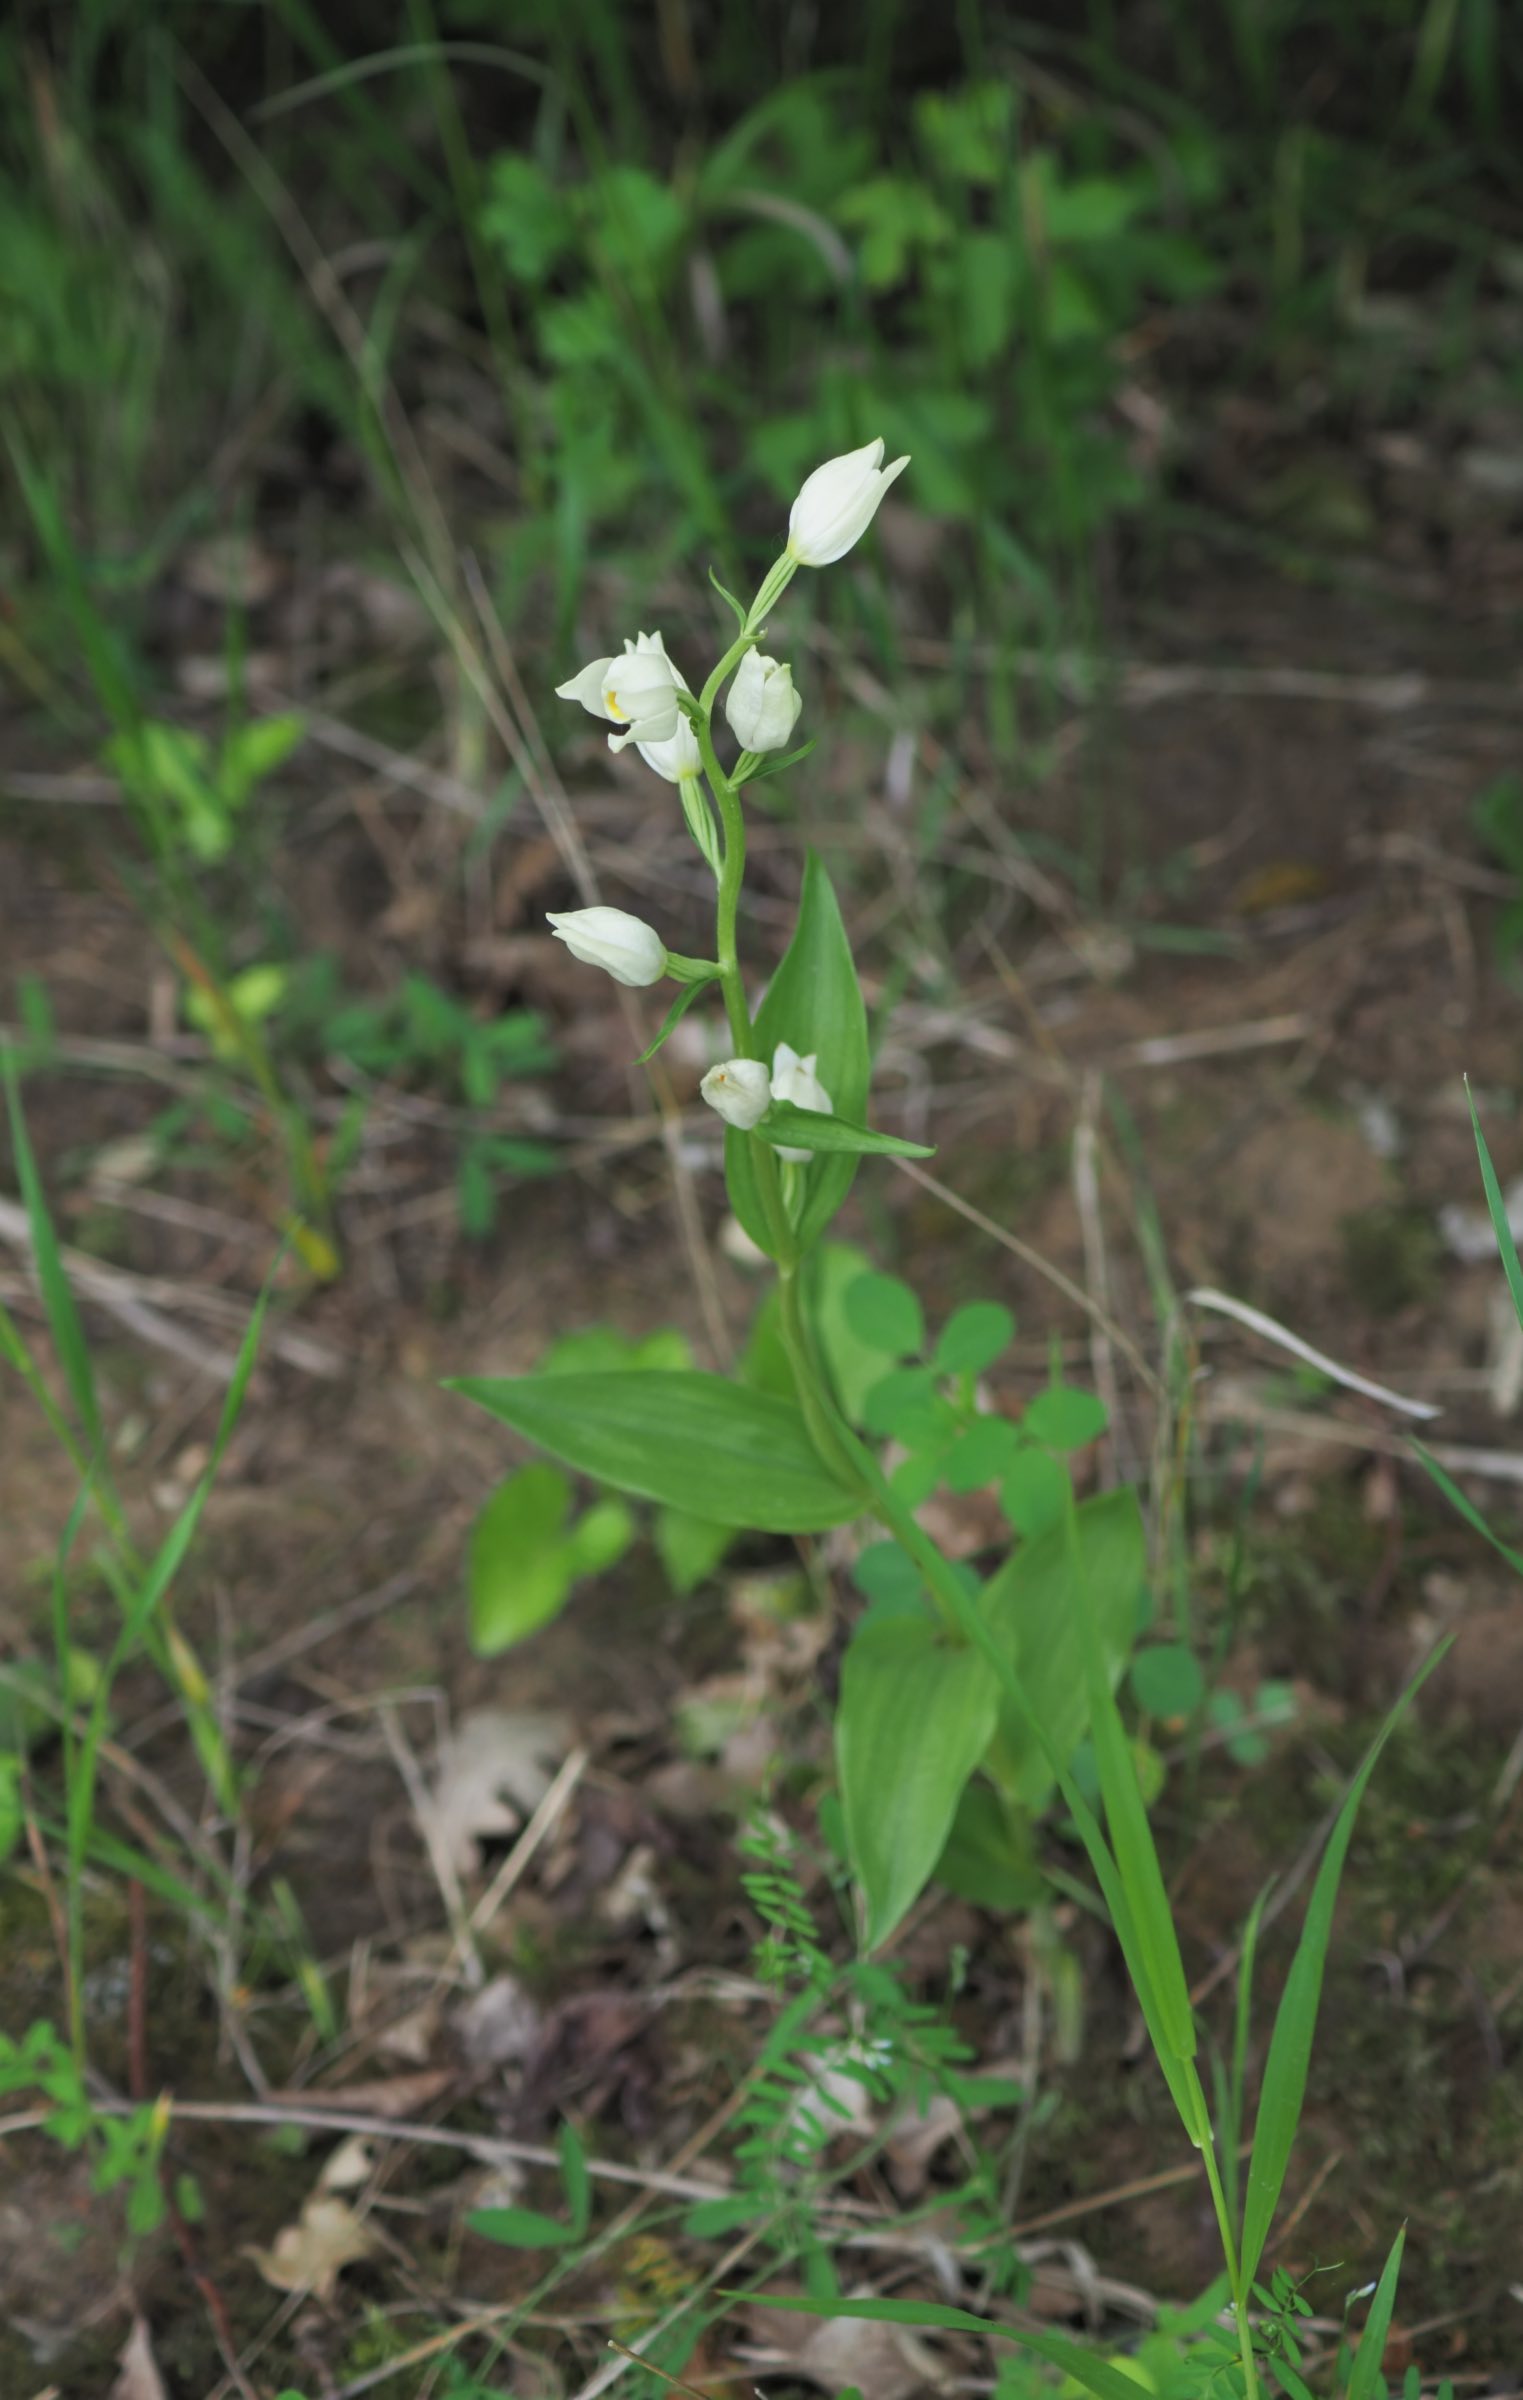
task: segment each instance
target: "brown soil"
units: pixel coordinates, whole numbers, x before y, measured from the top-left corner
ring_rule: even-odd
[[[747,2041],[719,2008],[651,2001],[747,1966],[750,1935],[717,1792],[675,1742],[678,1704],[743,1653],[733,1590],[673,1602],[644,1550],[523,1650],[482,1663],[466,1643],[461,1561],[473,1514],[515,1453],[500,1429],[439,1387],[445,1375],[526,1367],[555,1334],[594,1320],[709,1338],[624,1016],[534,930],[564,889],[538,825],[514,818],[485,880],[459,872],[459,827],[310,749],[296,770],[274,872],[300,948],[338,953],[352,984],[422,966],[480,1010],[528,999],[553,1017],[564,1063],[540,1099],[504,1098],[567,1154],[559,1176],[508,1190],[492,1236],[468,1243],[454,1217],[455,1116],[414,1092],[380,1092],[338,1220],[344,1271],[324,1289],[284,1266],[275,1322],[320,1346],[322,1373],[267,1348],[180,1592],[183,1624],[224,1681],[250,1783],[251,1879],[291,1883],[345,2027],[323,2051],[276,1961],[244,1961],[248,2037],[277,2087],[345,2088],[460,2066],[457,1980],[399,1757],[428,1768],[440,1731],[475,1707],[566,1711],[591,1763],[548,1851],[491,1929],[487,1965],[522,1977],[548,2027],[515,2102],[494,2075],[448,2084],[455,2121],[541,2139],[568,2105],[596,2151],[661,2163],[719,2100]],[[1149,1355],[1161,1345],[1138,1241],[1134,1154],[1106,1131],[1100,1233],[1086,1254],[1069,1170],[1074,1123],[1114,1090],[1129,1112],[1178,1289],[1208,1283],[1272,1313],[1347,1365],[1444,1406],[1434,1439],[1510,1453],[1483,1375],[1498,1272],[1448,1255],[1436,1212],[1480,1197],[1462,1077],[1480,1094],[1503,1182],[1523,1165],[1516,1106],[1519,992],[1493,955],[1504,885],[1469,831],[1475,792],[1515,766],[1523,695],[1505,649],[1505,601],[1468,627],[1419,599],[1328,595],[1252,576],[1156,609],[1119,648],[1197,675],[1179,697],[1119,683],[1082,716],[1038,688],[1032,714],[1062,728],[1056,771],[1040,787],[975,754],[931,860],[909,864],[903,815],[816,785],[808,831],[843,872],[871,986],[910,963],[883,1070],[883,1115],[938,1142],[937,1176],[1107,1303]],[[1516,2366],[1523,1952],[1515,1743],[1523,1724],[1523,1606],[1499,1561],[1442,1506],[1378,1404],[1292,1386],[1288,1361],[1225,1320],[1197,1314],[1202,1429],[1191,1549],[1197,1631],[1215,1633],[1235,1512],[1247,1559],[1228,1681],[1295,1680],[1302,1712],[1263,1766],[1177,1766],[1159,1808],[1194,1973],[1222,1959],[1263,1879],[1295,1861],[1398,1678],[1439,1630],[1457,1642],[1421,1723],[1383,1766],[1351,1864],[1308,2122],[1287,2196],[1294,2271],[1333,2264],[1331,2314],[1409,2220],[1402,2312],[1424,2369],[1480,2374]],[[202,1077],[198,1046],[164,1039],[166,971],[113,865],[119,830],[105,811],[35,803],[14,807],[0,850],[7,976],[44,979],[67,1053],[26,1076],[27,1111],[68,1243],[130,1271],[172,1326],[223,1351],[270,1258],[285,1194],[270,1142],[217,1146],[196,1129],[146,1182],[110,1172],[169,1096],[138,1067]],[[1058,2212],[1105,2271],[1179,2298],[1210,2272],[1210,2225],[1193,2186],[1114,2205],[1104,2195],[1181,2157],[1104,1940],[1072,1928],[1086,1992],[1083,2050],[1027,2160],[1020,2221]],[[445,2239],[468,2162],[421,2152],[391,2175],[388,2244],[283,2334],[291,2376],[336,2389],[364,2370],[364,2302],[494,2295],[495,2254]],[[913,1272],[933,1310],[976,1290],[1006,1297],[1021,1319],[1015,1380],[1040,1379],[1053,1335],[1090,1371],[1087,1322],[1038,1274],[887,1168],[864,1178],[846,1226]],[[161,1536],[206,1456],[217,1379],[85,1307],[141,1541]],[[0,2389],[96,2393],[128,2327],[121,2309],[78,2339],[11,2301],[39,2225],[79,2220],[77,2177],[23,2134],[0,2150]],[[210,2213],[187,2237],[243,2343],[276,2306],[246,2252],[292,2221],[317,2170],[247,2131],[175,2133]],[[49,1565],[76,1486],[12,1381],[0,1389],[0,1635],[10,1656],[46,1650]],[[681,947],[702,947],[701,883],[647,783],[588,756],[578,813],[609,891],[637,908],[659,891]],[[149,2091],[247,2098],[198,1957],[157,1907],[147,1959]],[[214,2311],[164,2234],[122,2276],[151,2320],[173,2390],[212,2388]],[[972,1940],[970,2038],[994,2056],[1020,2012],[1009,1949],[990,1921],[950,1907],[918,1928],[917,1957]],[[131,1669],[116,1707],[117,1739],[194,1810],[196,1768],[149,1672]],[[45,1911],[21,1863],[0,2001],[8,2027],[55,2003]],[[128,2072],[127,1934],[102,1877],[98,2064],[120,2087]],[[695,1125],[694,1184],[724,1312],[738,1336],[755,1287],[713,1241],[724,1210],[713,1145]],[[793,829],[761,822],[752,941],[775,948],[797,872]],[[809,1671],[780,1678],[779,1739],[819,1758]],[[1122,1370],[1121,1451],[1145,1461],[1151,1425]],[[1028,833],[1062,905],[1035,905],[1018,887]],[[882,777],[883,727],[850,727],[869,795]],[[1469,1488],[1515,1539],[1512,1484],[1483,1476]],[[2,1288],[31,1334],[39,1318],[7,1246]],[[109,1603],[81,1581],[81,1638],[104,1638]],[[655,1901],[607,1905],[635,1855]],[[690,1101],[702,1058],[674,1044],[671,1085]],[[1284,1928],[1265,1945],[1261,2011],[1284,1971]],[[314,1076],[330,1130],[342,1095]]]

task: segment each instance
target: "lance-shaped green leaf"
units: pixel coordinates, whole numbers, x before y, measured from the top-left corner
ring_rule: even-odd
[[[756,1132],[775,1146],[834,1155],[891,1155],[926,1158],[935,1154],[933,1148],[853,1123],[839,1115],[805,1110],[788,1101],[774,1100]]]
[[[717,976],[707,976],[695,980],[682,988],[671,1005],[655,1038],[639,1056],[637,1063],[644,1065],[658,1052],[692,1004],[717,980]]]
[[[452,1379],[446,1387],[463,1393],[567,1466],[637,1496],[699,1513],[716,1524],[763,1531],[798,1532],[826,1529],[862,1513],[866,1496],[844,1485],[820,1462],[799,1409],[785,1399],[700,1372],[625,1372]]]
[[[1241,2247],[1241,2275],[1245,2286],[1255,2275],[1284,2182],[1303,2103],[1326,1958],[1340,1878],[1357,1813],[1374,1767],[1394,1728],[1443,1653],[1442,1645],[1413,1679],[1389,1713],[1355,1774],[1331,1832],[1309,1903],[1300,1940],[1280,2002],[1264,2073],[1247,2180]]]
[[[1,1056],[18,1182],[27,1217],[36,1277],[60,1364],[89,1449],[98,1450],[105,1441],[89,1347],[71,1289],[27,1129],[13,1055],[7,1050]],[[10,1341],[6,1343],[7,1355],[14,1357]]]
[[[1075,1511],[1069,1511],[1063,1528],[1070,1562],[1070,1605],[1076,1610],[1094,1754],[1116,1876],[1125,1895],[1127,1930],[1116,1920],[1152,2038],[1169,2078],[1176,2098],[1192,2139],[1202,2138],[1203,2103],[1196,2114],[1195,2029],[1178,1939],[1138,1777],[1135,1755],[1125,1733],[1113,1693],[1109,1660],[1093,1598],[1085,1574]]]
[[[1515,1312],[1523,1326],[1523,1265],[1520,1261],[1507,1210],[1467,1079],[1466,1095],[1479,1158],[1487,1205]]]
[[[859,1124],[866,1116],[870,1079],[867,1018],[849,945],[830,878],[812,851],[806,861],[798,918],[792,941],[770,984],[755,1021],[757,1055],[770,1066],[777,1044],[785,1041],[802,1056],[818,1055],[818,1074],[841,1118]],[[748,1235],[770,1254],[774,1243],[758,1186],[750,1136],[731,1128],[726,1132],[725,1163],[731,1205]],[[811,1246],[845,1200],[855,1173],[855,1156],[845,1151],[825,1157],[809,1168],[809,1188],[799,1226],[800,1248]]]
[[[944,1847],[962,1791],[987,1747],[998,1708],[995,1682],[986,1661],[970,1647],[953,1647],[928,1613],[870,1620],[858,1631],[844,1655],[836,1730],[836,1751],[850,1854],[867,1902],[864,1948],[875,1949],[893,1931],[924,1887]]]
[[[1385,2388],[1381,2373],[1395,2302],[1405,2240],[1404,2225],[1398,2232],[1383,2268],[1349,2377],[1346,2400],[1374,2400]]]
[[[873,2300],[817,2299],[757,2292],[744,2293],[721,2290],[720,2296],[817,2317],[883,2322],[952,2331],[1011,2342],[1062,2371],[1098,2400],[1137,2400],[1138,2380],[1064,2336],[1007,2325],[949,2305],[911,2300]]]

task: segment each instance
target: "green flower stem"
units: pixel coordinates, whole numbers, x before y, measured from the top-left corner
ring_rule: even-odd
[[[798,563],[786,549],[768,571],[747,616],[744,633],[753,640],[763,631],[765,619],[786,590],[797,570]]]
[[[754,1058],[755,1039],[738,958],[737,921],[746,860],[745,820],[738,794],[718,762],[708,715],[700,712],[696,729],[706,774],[718,808],[724,844],[716,902],[716,954],[723,996],[737,1057]]]
[[[713,707],[728,676],[755,643],[755,636],[749,629],[752,620],[748,619],[747,628],[743,629],[712,671],[697,699],[699,742],[711,726]]]

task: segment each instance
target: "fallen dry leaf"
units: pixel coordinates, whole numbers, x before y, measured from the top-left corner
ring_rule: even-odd
[[[482,1839],[514,1835],[544,1795],[571,1742],[571,1729],[565,1717],[549,1712],[513,1712],[484,1709],[468,1712],[441,1745],[433,1792],[429,1799],[430,1829],[462,1876],[478,1872]]]
[[[270,2250],[249,2246],[249,2252],[267,2282],[283,2292],[311,2291],[320,2301],[332,2299],[341,2270],[370,2256],[378,2243],[345,2201],[319,2190],[309,2196],[296,2223],[282,2228]]]
[[[452,2011],[451,2026],[465,2058],[474,2068],[491,2068],[523,2062],[534,2049],[542,2030],[544,2012],[516,1977],[502,1973]]]
[[[119,2373],[110,2388],[107,2400],[168,2400],[167,2390],[154,2357],[148,2326],[143,2317],[135,2317],[127,2342],[119,2356]]]

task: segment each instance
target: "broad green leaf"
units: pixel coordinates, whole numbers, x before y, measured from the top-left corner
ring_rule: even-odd
[[[1384,2389],[1381,2371],[1396,2298],[1406,2230],[1404,2225],[1397,2233],[1378,2282],[1347,2385],[1346,2400],[1374,2400]]]
[[[842,1303],[846,1324],[857,1339],[886,1358],[918,1357],[925,1345],[924,1319],[918,1297],[910,1286],[894,1276],[870,1271],[849,1284],[843,1292]]]
[[[535,1462],[511,1474],[479,1511],[472,1531],[467,1558],[467,1587],[471,1644],[480,1657],[494,1656],[548,1623],[564,1604],[575,1578],[564,1533],[571,1503],[571,1485],[557,1467]]]
[[[1393,1706],[1356,1772],[1329,1838],[1306,1914],[1301,1937],[1282,1995],[1264,2071],[1247,2180],[1241,2247],[1241,2271],[1245,2283],[1256,2273],[1285,2178],[1302,2107],[1325,1962],[1340,1877],[1360,1803],[1383,1747],[1443,1653],[1441,1648],[1432,1655]]]
[[[924,1158],[934,1155],[933,1147],[896,1137],[848,1120],[843,1114],[807,1111],[786,1100],[774,1100],[757,1133],[777,1148],[804,1149],[817,1154],[886,1155]]]
[[[987,1746],[997,1717],[996,1687],[987,1663],[974,1649],[950,1647],[940,1627],[926,1615],[881,1617],[859,1628],[844,1656],[836,1728],[836,1754],[852,1862],[866,1899],[865,1950],[876,1949],[894,1930],[927,1882],[946,1841],[961,1792]]]
[[[1074,1509],[1072,1538],[1063,1522],[1018,1547],[985,1587],[980,1604],[987,1623],[1006,1645],[1032,1711],[1044,1727],[1054,1755],[1070,1759],[1088,1726],[1090,1710],[1084,1675],[1081,1624],[1072,1589],[1075,1572],[1083,1575],[1111,1686],[1120,1678],[1135,1633],[1138,1603],[1146,1570],[1146,1540],[1135,1493],[1124,1489],[1087,1500]],[[1050,1797],[1054,1779],[1047,1760],[1008,1710],[1000,1726],[1000,1783],[1009,1795],[1035,1814]]]
[[[1050,1891],[1035,1861],[1026,1812],[1009,1807],[991,1785],[981,1779],[969,1782],[962,1793],[949,1834],[935,1870],[936,1880],[949,1890],[985,1908],[1007,1913],[1031,1911]]]
[[[818,1053],[818,1076],[844,1119],[855,1124],[866,1116],[870,1079],[867,1019],[849,946],[831,882],[816,853],[806,858],[798,919],[790,946],[770,984],[755,1021],[758,1055],[770,1064],[777,1043],[786,1041],[801,1055]],[[842,1205],[855,1175],[855,1159],[850,1153],[823,1157],[807,1169],[808,1188],[799,1226],[800,1247],[807,1250]],[[771,1254],[772,1237],[757,1185],[750,1136],[731,1128],[726,1132],[725,1159],[730,1202],[748,1235]]]
[[[1487,1205],[1518,1322],[1523,1326],[1523,1269],[1512,1233],[1505,1204],[1467,1079],[1466,1096],[1479,1157]]]
[[[1062,1522],[1073,1499],[1071,1478],[1059,1459],[1035,1444],[1024,1447],[1013,1461],[1001,1485],[1001,1505],[1013,1529],[1030,1539],[1044,1534]]]
[[[1103,1433],[1107,1420],[1105,1406],[1095,1395],[1068,1386],[1054,1384],[1041,1391],[1028,1405],[1023,1418],[1024,1431],[1050,1448],[1065,1451],[1082,1447]]]
[[[1015,1334],[1015,1319],[1008,1309],[996,1302],[972,1302],[954,1312],[942,1330],[931,1363],[940,1373],[981,1373],[1007,1348]]]
[[[885,2322],[959,2332],[1013,2343],[1068,2375],[1096,2400],[1138,2400],[1138,2381],[1064,2336],[1014,2327],[948,2305],[910,2300],[817,2300],[798,2296],[721,2290],[719,2296],[817,2317]]]
[[[863,1513],[864,1494],[841,1484],[819,1460],[800,1411],[786,1401],[706,1373],[633,1372],[452,1379],[447,1386],[476,1402],[563,1463],[614,1487],[669,1506],[694,1509],[715,1523],[764,1531],[795,1532],[825,1529]]]

